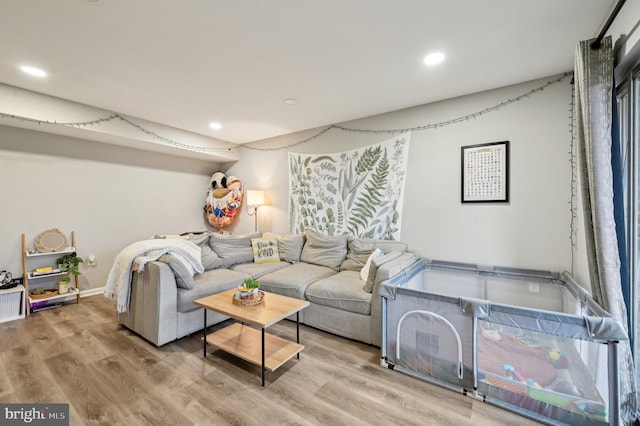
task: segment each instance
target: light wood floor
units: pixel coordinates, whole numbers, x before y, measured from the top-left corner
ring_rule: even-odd
[[[260,387],[259,368],[220,352],[211,352],[205,360],[202,356],[201,335],[197,334],[158,348],[117,324],[114,305],[102,296],[92,296],[60,308],[36,313],[26,319],[0,324],[0,401],[6,403],[70,403],[70,425],[94,424],[115,425],[228,425],[294,424],[299,425],[532,425],[537,423],[490,405],[379,366],[379,349],[332,335],[301,325],[301,343],[306,346],[299,360],[293,359],[275,372],[267,374],[267,387]],[[268,329],[273,333],[295,339],[295,323],[283,321]]]

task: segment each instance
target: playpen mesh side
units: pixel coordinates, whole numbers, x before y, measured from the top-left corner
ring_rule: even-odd
[[[379,292],[385,299],[384,333],[386,340],[382,354],[388,363],[401,371],[450,388],[476,392],[489,402],[549,424],[603,425],[608,423],[610,404],[617,402],[609,387],[615,383],[615,360],[608,358],[616,353],[615,342],[626,339],[625,333],[606,311],[596,305],[584,290],[566,273],[559,275],[549,273],[519,274],[517,270],[480,270],[472,265],[444,265],[427,264],[426,269],[402,281],[384,284]]]
[[[402,296],[402,310],[392,309],[387,312],[387,362],[406,369],[420,376],[449,385],[455,388],[469,388],[473,387],[472,364],[473,359],[470,344],[472,333],[472,317],[461,314],[458,306],[427,299]]]
[[[517,411],[527,411],[568,424],[606,424],[608,412],[608,384],[606,372],[608,351],[605,344],[532,331],[515,326],[494,323],[489,320],[478,320],[478,391],[489,398],[515,406]],[[519,319],[513,315],[513,324],[517,324]]]
[[[477,320],[476,350],[474,354],[473,333],[474,315],[463,313],[459,298],[404,289],[398,289],[395,299],[387,299],[386,329],[386,361],[412,375],[455,389],[473,391],[476,382],[478,393],[494,404],[552,424],[607,424],[609,385],[607,368],[609,355],[607,345],[587,340],[588,332],[581,317],[509,306],[491,305],[489,316]],[[562,304],[581,312],[581,308],[566,297]],[[477,353],[477,380],[474,380],[474,357]]]

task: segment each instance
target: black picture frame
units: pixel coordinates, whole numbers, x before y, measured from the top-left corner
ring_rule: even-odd
[[[509,203],[509,141],[501,141],[488,143],[464,146],[461,147],[461,203]]]

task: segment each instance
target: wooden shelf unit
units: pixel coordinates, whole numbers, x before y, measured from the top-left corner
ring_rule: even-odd
[[[59,272],[46,274],[36,275],[30,272],[29,261],[31,259],[55,256],[59,257],[76,251],[75,231],[71,231],[71,246],[60,251],[44,253],[29,253],[26,242],[26,235],[22,233],[22,252],[23,274],[24,279],[23,283],[25,291],[25,312],[28,317],[31,312],[31,305],[45,301],[59,300],[61,301],[71,296],[76,296],[76,303],[80,303],[80,293],[79,289],[78,276],[74,276],[75,287],[69,287],[69,292],[64,294],[57,294],[53,296],[36,299],[32,299],[29,292],[29,281],[42,279],[65,275],[67,272]]]

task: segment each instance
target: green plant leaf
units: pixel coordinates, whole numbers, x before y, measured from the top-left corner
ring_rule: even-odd
[[[335,163],[337,161],[332,158],[332,157],[327,155],[323,155],[315,158],[313,158],[312,162],[315,163],[317,163],[326,160],[330,161]]]
[[[258,288],[260,287],[260,285],[259,281],[256,280],[251,278],[247,278],[246,280],[245,278],[244,284],[245,288],[249,289]]]
[[[376,215],[376,209],[381,203],[388,181],[389,165],[386,148],[384,154],[375,168],[374,172],[363,186],[363,190],[354,203],[354,207],[351,211],[351,215],[347,223],[347,227],[352,235],[357,236],[369,235],[369,221]],[[374,154],[376,150],[370,149]],[[381,157],[378,154],[377,158]]]
[[[380,145],[374,147],[370,147],[365,150],[362,155],[359,159],[355,169],[356,174],[360,175],[369,171],[373,170],[380,157],[382,153],[382,149]],[[386,148],[385,150],[385,157],[386,155]]]

